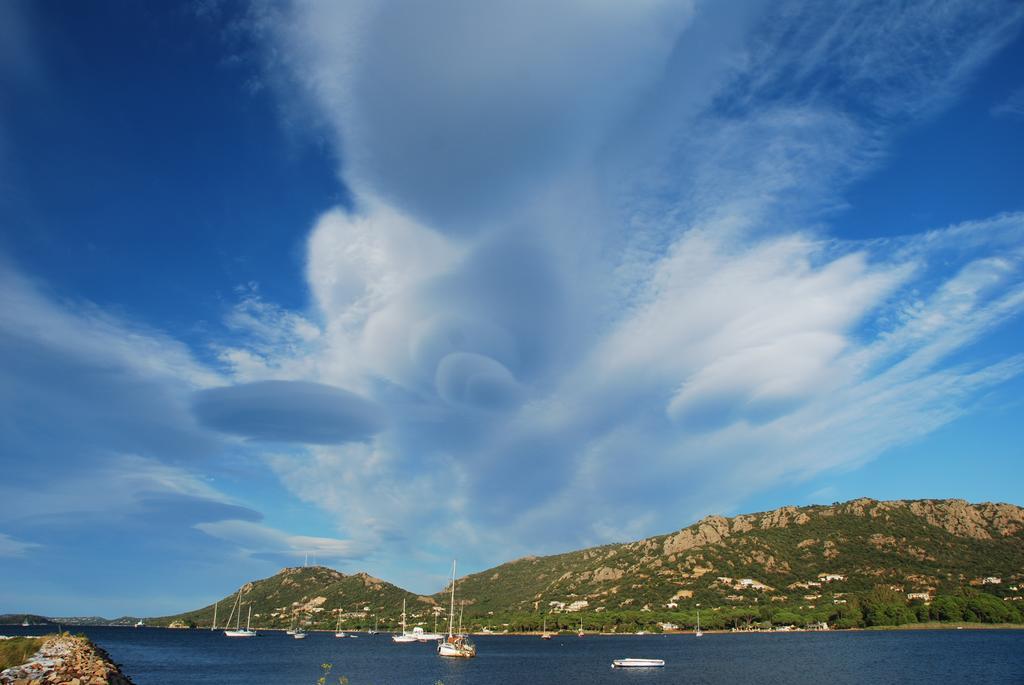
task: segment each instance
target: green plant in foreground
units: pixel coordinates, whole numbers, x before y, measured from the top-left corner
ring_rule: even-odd
[[[333,667],[333,664],[329,663],[324,663],[320,665],[321,671],[321,675],[317,681],[317,685],[326,685],[328,678]],[[349,685],[349,679],[342,675],[338,680],[338,685]]]

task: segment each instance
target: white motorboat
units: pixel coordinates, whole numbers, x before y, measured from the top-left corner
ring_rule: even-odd
[[[612,668],[641,668],[664,667],[665,663],[663,659],[634,658],[614,659],[612,663]]]
[[[418,642],[435,642],[445,638],[444,634],[433,632],[426,632],[420,627],[418,626],[413,628],[412,635],[414,635]]]
[[[454,632],[454,601],[456,585],[456,564],[453,560],[451,600],[449,616],[449,629],[447,637],[438,643],[437,651],[440,656],[455,658],[472,658],[476,656],[476,647],[466,636],[461,634],[461,612],[460,616],[459,635]]]
[[[300,630],[293,632],[292,637],[295,639],[305,639],[306,635],[306,633]]]

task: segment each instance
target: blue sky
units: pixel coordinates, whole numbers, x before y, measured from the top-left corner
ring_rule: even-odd
[[[1022,503],[1024,284],[1024,8],[1011,1],[855,2],[836,8],[803,2],[458,2],[238,3],[210,1],[178,4],[7,2],[0,7],[0,611],[148,616],[191,608],[309,555],[344,571],[366,570],[422,593],[440,589],[451,557],[468,573],[524,554],[553,552],[675,530],[704,516],[853,498],[957,497]]]

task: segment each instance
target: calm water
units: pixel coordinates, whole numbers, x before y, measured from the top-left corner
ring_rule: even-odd
[[[302,641],[278,632],[252,639],[228,639],[218,632],[127,628],[83,628],[83,632],[108,651],[138,685],[177,685],[188,683],[227,685],[315,685],[321,663],[333,662],[335,676],[346,675],[354,685],[456,685],[624,684],[698,683],[710,685],[744,683],[952,683],[1024,684],[1024,631],[934,631],[815,633],[682,636],[570,636],[543,641],[535,637],[477,636],[478,658],[467,661],[442,659],[435,654],[433,644],[396,645],[385,635],[338,639],[331,633],[312,633]],[[610,669],[612,658],[649,657],[666,659],[665,668],[646,670]],[[40,631],[3,626],[0,633],[11,635]]]

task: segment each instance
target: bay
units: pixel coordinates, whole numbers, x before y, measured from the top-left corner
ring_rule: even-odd
[[[621,636],[590,635],[581,639],[572,634],[546,641],[530,636],[476,636],[480,656],[471,660],[449,660],[436,656],[434,644],[394,644],[388,635],[359,634],[357,639],[336,639],[332,633],[310,633],[304,641],[276,631],[247,639],[228,639],[220,631],[141,628],[83,627],[70,630],[85,633],[108,653],[138,685],[216,684],[221,685],[315,685],[323,662],[334,665],[327,682],[336,684],[342,675],[353,685],[498,685],[585,683],[601,685],[683,683],[718,685],[738,683],[949,683],[1024,684],[1024,630],[992,630],[726,634]],[[609,667],[613,658],[640,657],[665,659],[666,666],[660,669],[622,670]],[[39,633],[39,629],[1,628],[4,634]]]

